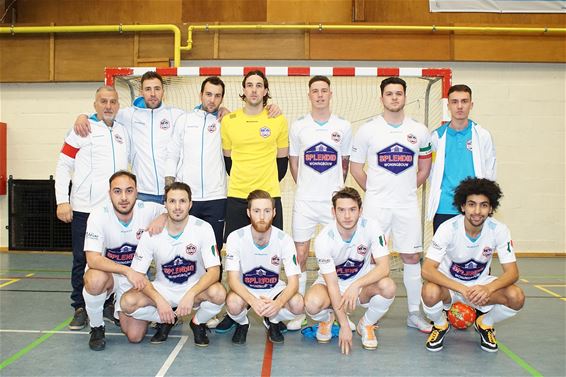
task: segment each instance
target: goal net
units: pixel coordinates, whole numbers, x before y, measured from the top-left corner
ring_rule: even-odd
[[[146,71],[155,70],[163,76],[165,84],[165,93],[164,102],[182,109],[190,110],[200,103],[199,94],[201,83],[207,76],[220,76],[225,83],[226,88],[223,106],[231,110],[239,109],[243,104],[239,96],[242,92],[242,78],[249,70],[262,69],[268,77],[271,98],[270,102],[278,105],[288,120],[290,125],[296,119],[310,111],[310,104],[307,97],[309,78],[317,74],[330,77],[333,95],[331,103],[332,112],[350,121],[355,134],[360,125],[383,111],[379,98],[380,94],[379,85],[384,78],[391,76],[399,76],[407,82],[407,98],[405,108],[406,115],[424,124],[432,130],[438,127],[443,120],[447,120],[446,106],[447,94],[451,81],[451,69],[411,68],[342,67],[199,67],[164,68],[138,67],[136,68],[107,68],[105,74],[107,85],[114,85],[119,93],[121,107],[131,106],[134,99],[140,95],[140,78]],[[289,172],[281,183],[284,218],[284,229],[290,234],[295,185]],[[432,235],[432,225],[424,221],[424,212],[423,190],[419,189],[419,200],[421,205],[424,246],[428,245]],[[397,256],[392,261],[392,269],[400,269],[402,265]],[[359,189],[353,178],[349,175],[345,184]]]

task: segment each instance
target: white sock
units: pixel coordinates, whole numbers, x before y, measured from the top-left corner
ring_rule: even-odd
[[[208,301],[203,301],[200,305],[200,307],[195,314],[195,323],[198,324],[205,323],[219,313],[223,309],[224,304],[218,305]]]
[[[103,315],[103,307],[107,297],[106,292],[102,294],[96,295],[92,295],[87,292],[85,288],[83,288],[83,296],[85,303],[85,308],[89,319],[90,327],[97,327],[104,326]]]
[[[299,277],[299,285],[298,292],[304,297],[306,291],[307,277],[307,272],[305,271],[306,272],[302,272]]]
[[[296,316],[287,309],[286,308],[282,308],[276,315],[270,318],[269,319],[271,323],[278,323],[282,321],[295,319]]]
[[[481,322],[484,325],[488,327],[493,327],[495,323],[497,323],[514,316],[519,312],[506,306],[499,304],[495,304],[492,310],[491,310],[482,317]]]
[[[393,302],[395,298],[387,299],[380,295],[376,295],[371,298],[369,302],[369,306],[365,313],[363,317],[363,321],[364,325],[372,325],[376,323],[388,310],[390,306]]]
[[[228,312],[227,311],[228,316],[234,320],[237,323],[241,325],[245,325],[249,323],[248,316],[247,318],[248,309],[244,309],[242,312],[236,315],[233,315]]]
[[[320,313],[313,314],[307,313],[312,319],[318,322],[326,322],[330,320],[330,315],[332,311],[331,309],[324,309],[319,312]]]
[[[444,328],[447,324],[446,316],[443,310],[444,306],[442,301],[440,301],[431,307],[426,306],[423,302],[423,310],[425,314],[429,319],[433,321],[436,327]]]
[[[408,306],[409,312],[418,312],[420,307],[421,297],[422,284],[421,275],[421,267],[420,262],[416,264],[404,264],[404,268],[403,279],[405,287],[407,292],[407,296]]]
[[[156,307],[152,306],[146,306],[136,309],[130,316],[136,319],[141,320],[145,320],[145,321],[161,323],[162,322],[160,318]]]

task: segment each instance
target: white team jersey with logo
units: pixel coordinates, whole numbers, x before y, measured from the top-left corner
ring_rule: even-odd
[[[356,230],[351,240],[345,242],[340,235],[335,221],[325,226],[315,240],[315,253],[319,267],[319,279],[325,274],[336,272],[339,279],[340,284],[350,284],[368,273],[375,266],[371,264],[371,256],[376,259],[381,257],[389,255],[385,237],[376,221],[365,218],[359,218]]]
[[[221,265],[216,244],[214,233],[210,224],[193,216],[189,216],[188,223],[180,236],[175,238],[170,236],[166,227],[159,235],[150,236],[145,233],[139,243],[131,268],[141,273],[146,273],[152,261],[155,261],[157,271],[155,281],[166,287],[176,289],[194,285],[206,273],[206,269]]]
[[[490,217],[484,223],[480,236],[474,241],[470,240],[466,234],[464,226],[464,215],[459,215],[443,223],[438,229],[434,236],[427,253],[426,257],[439,263],[439,271],[450,278],[468,286],[477,284],[488,279],[493,252],[497,251],[499,260],[501,264],[511,263],[516,261],[509,229],[505,225]]]
[[[131,221],[127,224],[122,223],[117,217],[111,202],[108,200],[106,204],[95,209],[89,216],[87,224],[84,247],[84,251],[91,251],[100,253],[107,258],[121,265],[130,266],[134,257],[135,252],[141,237],[145,230],[156,217],[163,213],[163,206],[155,203],[139,201],[136,201],[133,210],[133,215]]]
[[[342,157],[350,155],[352,139],[351,123],[333,114],[330,117],[327,123],[320,125],[314,121],[310,113],[295,121],[291,126],[289,155],[299,157],[297,187],[295,194],[295,199],[302,200],[330,201],[333,192],[341,189],[344,185],[342,166]]]
[[[239,271],[242,284],[255,296],[263,295],[267,292],[274,290],[281,291],[286,287],[286,283],[280,279],[281,266],[284,266],[286,276],[297,275],[301,273],[300,268],[297,263],[295,246],[293,241],[289,235],[272,225],[270,239],[267,245],[261,249],[254,243],[250,224],[231,233],[227,239],[226,264],[226,271]]]
[[[427,127],[407,117],[399,127],[390,126],[381,115],[362,125],[355,136],[352,148],[351,161],[358,163],[368,162],[366,192],[366,200],[371,199],[373,203],[378,203],[380,207],[389,208],[405,208],[417,205],[417,186],[416,182],[418,158],[431,158],[431,137]]]

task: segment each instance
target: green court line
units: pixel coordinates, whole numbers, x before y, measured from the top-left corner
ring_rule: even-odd
[[[0,365],[0,370],[1,370],[8,366],[19,359],[42,343],[55,334],[54,332],[58,331],[65,327],[69,324],[73,317],[71,316],[58,325],[47,333],[46,333],[7,359],[3,361]]]
[[[0,269],[0,273],[11,272],[19,272],[26,273],[31,272],[36,273],[34,272],[54,273],[69,273],[72,271],[70,270],[59,270],[39,269]]]
[[[497,342],[500,349],[510,358],[517,364],[527,371],[531,375],[535,377],[543,377],[543,375],[537,370],[516,354],[513,352],[506,346],[500,342]]]

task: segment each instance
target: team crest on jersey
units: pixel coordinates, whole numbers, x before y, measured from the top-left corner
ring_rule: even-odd
[[[342,135],[339,131],[335,131],[331,133],[331,138],[335,143],[340,144],[342,139]]]
[[[368,247],[366,245],[360,244],[362,245],[358,245],[357,249],[357,253],[362,256],[364,256],[366,255],[368,251]]]
[[[280,258],[276,255],[274,255],[271,259],[271,264],[275,266],[279,266],[280,264]]]
[[[186,246],[186,253],[189,255],[194,255],[197,251],[196,245],[190,244]]]
[[[492,255],[494,251],[493,249],[487,246],[483,249],[482,254],[484,257],[488,257]]]
[[[118,247],[106,249],[105,256],[116,263],[126,266],[130,266],[134,257],[137,245],[133,245],[128,243],[126,243]]]
[[[394,174],[399,174],[413,166],[414,162],[414,152],[410,149],[398,143],[395,143],[387,147],[377,153],[377,165]]]
[[[266,138],[270,136],[271,135],[271,131],[269,127],[268,127],[265,126],[260,128],[260,136],[264,138]]]
[[[336,266],[336,272],[338,276],[341,280],[345,280],[349,279],[354,276],[360,271],[364,264],[364,260],[358,261],[348,258],[345,262],[341,264]]]
[[[168,120],[166,119],[162,119],[160,123],[160,127],[162,130],[166,130],[170,128],[170,124]]]
[[[120,134],[116,133],[114,133],[114,139],[115,139],[117,143],[122,144],[124,143],[124,139],[123,138]]]
[[[450,271],[451,275],[457,279],[465,281],[469,281],[476,280],[481,274],[485,270],[487,263],[482,263],[472,259],[465,262],[459,263],[453,262],[450,267]]]
[[[243,273],[243,284],[247,286],[252,289],[272,289],[278,282],[279,274],[269,270],[262,267],[257,267],[247,272]]]
[[[311,168],[319,173],[323,173],[337,165],[338,153],[335,149],[321,141],[305,150],[304,155],[304,164]]]
[[[140,240],[141,237],[144,231],[145,230],[140,228],[136,233],[136,239],[139,240]]]
[[[214,133],[217,129],[217,123],[215,122],[211,124],[209,124],[207,129],[209,133]]]
[[[472,151],[472,141],[471,139],[467,141],[466,144],[466,148],[470,151]]]
[[[417,138],[416,136],[412,134],[408,134],[407,137],[407,141],[411,143],[412,144],[416,144],[417,142]]]

